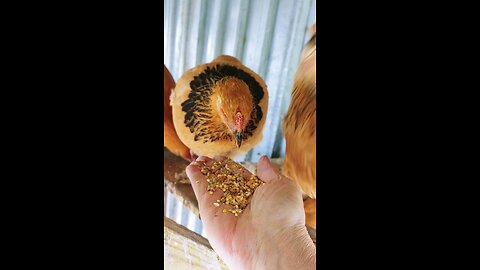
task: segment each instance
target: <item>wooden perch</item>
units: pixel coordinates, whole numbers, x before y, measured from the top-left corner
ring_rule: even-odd
[[[165,186],[168,190],[197,216],[199,216],[198,203],[191,185],[190,181],[186,175],[185,169],[189,164],[187,161],[179,157],[164,149],[164,180]]]
[[[185,168],[190,164],[187,161],[173,154],[166,149],[164,149],[164,181],[166,189],[170,192],[177,198],[197,216],[199,216],[198,203],[191,185],[190,181],[186,175]],[[256,163],[248,162],[241,162],[239,163],[251,172],[256,174]],[[306,227],[314,243],[316,244],[316,232],[313,228]],[[282,159],[271,159],[272,164],[281,169]]]
[[[176,223],[168,218],[164,218],[164,246],[165,250],[164,267],[166,269],[228,269],[222,260],[218,256],[209,244],[208,240],[203,237]]]

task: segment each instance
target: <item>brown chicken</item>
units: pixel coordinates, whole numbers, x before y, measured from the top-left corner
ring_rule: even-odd
[[[246,67],[237,59],[230,56],[223,55],[216,58],[210,63],[201,65],[189,70],[179,79],[171,97],[171,104],[173,108],[173,116],[175,128],[182,142],[196,154],[209,157],[220,156],[234,157],[247,152],[257,144],[262,138],[262,134],[268,107],[268,94],[266,85],[262,78]]]
[[[311,150],[316,148],[316,28],[315,24],[312,28],[313,35],[302,53],[299,66],[295,75],[290,105],[283,122],[283,130],[286,141],[286,151],[282,169],[283,173],[298,183],[305,194],[310,198],[304,201],[307,224],[315,229],[316,203],[316,152]]]
[[[178,156],[180,156],[187,160],[191,160],[190,150],[182,143],[177,134],[173,123],[172,112],[172,108],[169,101],[172,89],[174,89],[175,85],[173,78],[168,70],[164,64],[164,145],[169,151]]]

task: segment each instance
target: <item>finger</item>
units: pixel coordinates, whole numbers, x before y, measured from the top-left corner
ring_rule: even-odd
[[[257,176],[262,180],[267,183],[280,179],[281,175],[277,168],[272,165],[270,161],[266,156],[262,156],[259,160],[257,164]]]
[[[208,184],[198,165],[192,164],[186,168],[187,176],[190,178],[192,186],[198,202],[200,215],[203,222],[207,224],[214,223],[225,224],[229,224],[228,219],[231,219],[231,215],[223,213],[224,208],[228,209],[232,209],[230,205],[222,205],[220,202],[220,198],[224,195],[223,191],[219,189],[211,194],[208,191]],[[214,161],[209,158],[201,157],[196,160],[206,160],[206,164],[207,166],[211,165]]]
[[[188,177],[190,180],[192,187],[197,198],[198,199],[202,198],[207,191],[207,185],[205,181],[204,182],[204,177],[202,173],[201,174],[200,169],[196,162],[194,160],[186,169],[186,173]]]
[[[212,198],[213,197],[221,196],[223,194],[219,194],[215,191],[214,194],[209,194],[208,189],[208,185],[204,175],[201,172],[199,166],[194,164],[190,164],[186,169],[186,173],[190,180],[195,194],[200,205],[204,205],[209,202],[213,200],[212,203],[216,201],[217,197],[214,201]],[[208,195],[216,195],[214,196],[206,196]]]

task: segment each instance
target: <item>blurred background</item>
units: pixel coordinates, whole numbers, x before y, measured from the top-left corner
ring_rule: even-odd
[[[231,55],[237,58],[246,66],[261,76],[266,82],[269,93],[269,107],[262,141],[247,154],[234,160],[238,161],[249,161],[256,162],[263,154],[273,158],[282,158],[285,150],[285,142],[282,134],[281,123],[289,104],[294,75],[298,65],[301,52],[310,37],[309,29],[316,21],[316,0],[164,0],[164,63],[171,73],[176,82],[185,71],[198,65],[209,62],[219,55],[224,54]],[[193,231],[205,236],[200,220],[170,194],[167,192],[166,216]]]

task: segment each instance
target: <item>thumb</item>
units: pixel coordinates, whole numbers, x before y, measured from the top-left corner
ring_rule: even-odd
[[[277,168],[274,167],[266,156],[262,156],[259,160],[257,164],[257,176],[262,180],[268,183],[280,179],[281,175]]]

